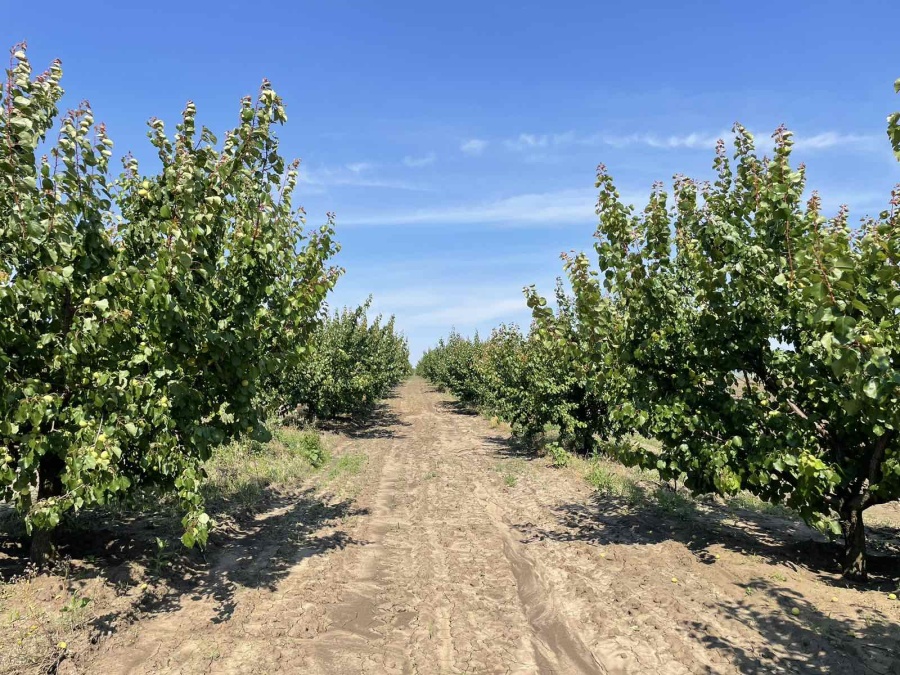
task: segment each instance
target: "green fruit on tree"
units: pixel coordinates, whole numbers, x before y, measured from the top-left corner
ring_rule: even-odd
[[[596,266],[585,254],[566,256],[564,265],[574,298],[555,313],[532,292],[528,295],[534,321],[550,339],[566,335],[559,323],[583,324],[590,339],[570,339],[555,360],[573,362],[578,372],[578,397],[562,427],[580,425],[587,407],[601,412],[585,424],[590,435],[611,437],[614,456],[629,465],[658,471],[662,481],[676,480],[691,491],[729,496],[744,490],[776,503],[789,503],[809,524],[821,527],[836,520],[833,532],[844,534],[843,576],[857,580],[866,579],[864,510],[900,498],[900,300],[900,225],[900,187],[884,198],[892,206],[857,226],[844,209],[829,218],[820,197],[807,187],[805,167],[792,165],[793,134],[784,127],[774,131],[774,150],[766,156],[756,151],[756,140],[743,126],[734,125],[734,154],[720,141],[713,160],[714,180],[676,178],[671,192],[657,184],[645,209],[626,203],[605,166],[598,167]],[[900,112],[889,117],[891,145],[900,158]],[[652,446],[629,441],[636,435],[655,440]],[[767,413],[776,405],[781,414]]]
[[[357,308],[344,308],[325,318],[314,333],[315,350],[304,351],[302,360],[293,367],[286,369],[279,383],[279,394],[291,408],[303,407],[312,416],[322,419],[364,411],[370,407],[370,402],[380,399],[409,373],[409,351],[405,338],[396,330],[393,316],[386,321],[379,317],[372,318],[366,315],[371,303],[371,298]]]
[[[205,544],[211,522],[203,515],[203,463],[215,445],[235,439],[243,426],[260,424],[263,407],[249,395],[234,396],[233,383],[251,372],[262,381],[277,381],[284,369],[298,363],[318,324],[324,300],[342,272],[329,264],[338,249],[330,216],[324,226],[307,231],[292,197],[298,182],[297,165],[280,157],[276,127],[287,119],[282,102],[265,81],[255,104],[239,104],[239,122],[218,141],[200,123],[194,103],[186,104],[174,139],[157,118],[149,124],[151,151],[134,154],[155,156],[153,167],[142,168],[133,154],[126,155],[124,172],[116,179],[109,164],[109,141],[86,102],[61,117],[58,113],[63,96],[61,63],[55,62],[38,77],[27,61],[25,46],[16,46],[9,74],[10,87],[0,87],[0,127],[8,136],[0,145],[0,370],[17,377],[0,376],[0,447],[15,448],[19,467],[0,471],[0,499],[16,508],[30,529],[51,531],[76,504],[86,507],[121,497],[139,486],[159,486],[178,500],[185,511],[185,545]],[[108,454],[141,458],[111,471],[97,471],[94,445],[106,442]],[[190,368],[187,360],[210,342],[228,353],[205,369]],[[123,430],[121,452],[105,434],[76,433],[89,425],[81,419]],[[51,383],[57,395],[52,406],[35,405],[35,383]],[[50,507],[32,508],[35,489],[42,499],[75,489],[78,497],[59,499]],[[49,553],[48,537],[34,537],[32,555],[41,563]],[[178,391],[178,406],[171,406],[162,392]],[[96,302],[107,309],[101,323],[91,309]],[[182,227],[178,234],[166,214],[178,214]],[[245,109],[256,123],[247,125]]]

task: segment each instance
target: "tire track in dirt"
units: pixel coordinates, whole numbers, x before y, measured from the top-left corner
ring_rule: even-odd
[[[532,640],[535,648],[535,656],[542,672],[578,673],[607,673],[608,669],[584,644],[578,636],[579,630],[570,624],[557,609],[552,590],[547,586],[539,564],[525,551],[523,546],[514,538],[508,525],[503,519],[496,505],[488,502],[486,510],[502,538],[504,554],[512,569],[517,581],[518,594],[533,632]]]
[[[469,419],[450,413],[421,380],[405,384],[390,406],[402,421],[387,434],[340,440],[336,451],[366,454],[367,466],[355,505],[368,513],[320,530],[293,553],[294,563],[276,584],[242,586],[241,580],[265,574],[281,542],[266,535],[266,522],[283,517],[290,504],[258,517],[259,531],[239,548],[212,554],[211,576],[219,575],[233,592],[232,611],[223,620],[215,593],[183,598],[173,610],[139,621],[130,631],[107,642],[91,664],[91,672],[118,673],[246,672],[251,666],[257,672],[355,673],[478,673],[603,672],[602,668],[556,610],[531,559],[517,542],[495,502],[499,497],[491,453]],[[315,542],[341,528],[352,545],[322,552]],[[290,537],[291,524],[281,526]]]
[[[345,478],[355,496],[352,510],[329,507],[341,502],[341,489],[320,473],[308,486],[298,486],[298,495],[317,491],[323,517],[314,503],[301,509],[289,500],[259,517],[235,545],[210,552],[211,566],[205,586],[183,594],[164,611],[142,617],[127,630],[98,646],[91,659],[80,662],[78,673],[377,673],[421,675],[436,673],[610,673],[698,674],[778,671],[784,664],[799,672],[823,672],[789,637],[781,638],[783,609],[775,608],[772,619],[745,601],[746,560],[729,567],[709,566],[681,542],[670,538],[648,539],[655,528],[671,527],[656,516],[597,511],[590,488],[570,472],[556,470],[511,454],[505,435],[477,416],[463,414],[421,380],[412,379],[390,401],[390,425],[375,432],[332,437],[335,455],[366,455],[366,464],[360,474]],[[831,673],[853,673],[852,660],[836,661]]]

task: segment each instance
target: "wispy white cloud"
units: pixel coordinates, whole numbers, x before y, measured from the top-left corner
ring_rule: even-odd
[[[463,153],[471,155],[480,155],[484,151],[488,144],[488,141],[476,138],[475,138],[464,141],[459,148]]]
[[[405,286],[374,296],[373,311],[396,315],[397,323],[408,337],[411,353],[415,361],[427,347],[433,346],[439,336],[447,334],[451,328],[455,328],[464,334],[471,335],[477,330],[487,336],[491,329],[502,322],[515,322],[522,326],[530,325],[531,316],[520,285],[514,282],[470,285],[459,279],[436,285],[430,285],[423,289],[416,289]]]
[[[377,215],[354,216],[343,214],[341,220],[342,225],[439,225],[452,224],[517,225],[528,226],[539,225],[550,226],[577,223],[592,223],[596,218],[595,213],[596,191],[579,189],[544,193],[522,194],[484,203],[438,207]]]
[[[664,135],[648,133],[614,134],[605,133],[579,134],[571,131],[562,133],[542,134],[523,133],[515,138],[504,140],[503,145],[511,151],[529,151],[559,149],[578,146],[587,147],[608,146],[618,148],[640,146],[655,149],[673,150],[686,149],[713,149],[720,138],[729,141],[734,137],[732,131],[724,130],[718,133],[694,132],[684,134]],[[823,150],[841,147],[856,149],[868,149],[874,147],[880,138],[872,135],[826,131],[811,136],[795,135],[795,149],[808,151]],[[763,148],[771,145],[768,134],[755,134],[758,147]]]
[[[402,311],[430,309],[442,306],[447,297],[447,289],[425,288],[412,288],[403,284],[402,287],[378,294],[373,296],[373,304],[377,310],[382,308],[394,313]]]
[[[555,266],[557,259],[551,255],[549,259],[547,249],[542,246],[533,250],[507,253],[496,253],[490,250],[482,251],[477,254],[470,253],[463,258],[435,255],[418,256],[413,260],[405,258],[393,261],[378,260],[372,261],[361,261],[353,266],[352,273],[355,277],[363,279],[362,288],[374,276],[394,282],[403,287],[402,298],[404,303],[410,298],[417,303],[423,298],[444,300],[447,294],[442,291],[437,297],[431,291],[412,290],[408,282],[417,280],[428,274],[464,273],[468,278],[487,276],[493,277],[498,270],[506,271],[536,268],[550,261]],[[573,238],[567,245],[561,244],[560,251],[572,249],[578,245],[581,239]]]
[[[430,153],[422,157],[408,156],[404,157],[402,161],[405,166],[412,168],[419,168],[427,166],[434,163],[436,159],[436,155],[434,153]]]
[[[541,134],[521,133],[518,137],[511,139],[506,139],[503,143],[506,148],[516,151],[530,151],[542,149],[561,147],[569,145],[584,144],[583,141],[572,132],[557,134]]]
[[[711,134],[692,133],[684,135],[672,135],[664,137],[646,133],[637,133],[622,135],[600,133],[584,135],[569,131],[564,133],[544,134],[521,133],[517,138],[504,140],[504,146],[513,151],[529,151],[581,146],[586,147],[606,146],[623,147],[639,145],[661,149],[689,149],[714,147],[717,139],[728,136],[727,131],[717,135]]]
[[[600,135],[586,138],[586,145],[608,145],[614,147],[644,146],[657,149],[707,149],[714,148],[719,138],[731,138],[730,132],[721,132],[717,134],[693,133],[681,135],[671,135],[662,137],[652,134],[608,135]]]
[[[350,172],[355,174],[359,174],[372,168],[371,164],[367,162],[359,162],[355,163],[351,163],[346,165],[346,167]]]
[[[795,148],[803,150],[823,150],[838,147],[846,147],[864,149],[874,148],[882,140],[881,136],[858,134],[843,134],[832,131],[828,131],[811,136],[794,136]]]
[[[427,191],[428,188],[405,181],[379,177],[371,172],[375,165],[365,162],[347,164],[342,167],[333,168],[331,167],[301,168],[299,179],[302,184],[316,188],[322,188],[348,186],[418,191]]]
[[[514,314],[518,315],[529,313],[524,297],[519,292],[518,297],[502,297],[489,300],[470,296],[471,299],[462,299],[458,302],[449,304],[443,303],[440,308],[419,312],[406,313],[403,317],[403,325],[410,328],[421,327],[440,327],[449,328],[454,326],[465,329],[484,322],[493,321],[497,319],[508,319]]]

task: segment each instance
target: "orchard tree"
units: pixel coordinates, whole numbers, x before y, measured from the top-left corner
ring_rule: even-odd
[[[573,297],[566,295],[561,280],[557,282],[555,312],[533,286],[525,289],[528,306],[532,309],[533,323],[529,341],[534,345],[529,363],[541,364],[531,379],[530,388],[536,398],[534,408],[548,417],[550,423],[559,429],[561,445],[567,450],[584,455],[593,454],[597,448],[596,439],[606,440],[616,433],[615,420],[610,414],[610,382],[617,374],[600,334],[607,337],[616,319],[613,304],[602,295],[599,283],[589,275],[589,265],[584,257],[562,254],[569,278],[580,277],[580,293]]]
[[[611,429],[607,402],[601,380],[594,376],[604,368],[578,349],[595,343],[593,334],[586,333],[590,326],[582,321],[572,298],[567,297],[560,282],[557,287],[555,312],[533,289],[526,289],[529,303],[534,309],[535,319],[529,332],[524,335],[516,325],[500,325],[486,340],[466,339],[455,332],[423,355],[416,372],[487,414],[495,416],[509,423],[516,435],[532,442],[550,429],[557,435],[556,446],[581,454],[590,454],[595,448],[597,437],[607,437]]]
[[[297,179],[297,163],[287,165],[279,154],[274,127],[287,121],[282,101],[265,81],[256,100],[242,100],[239,125],[227,134],[220,150],[211,131],[197,127],[195,105],[188,103],[174,137],[168,136],[161,121],[151,120],[149,134],[161,166],[155,174],[143,175],[134,159],[126,158],[123,176],[111,181],[108,168],[112,143],[86,103],[63,116],[56,138],[52,136],[62,95],[60,62],[34,78],[23,45],[14,48],[0,111],[0,379],[0,495],[20,510],[33,537],[32,554],[42,560],[49,553],[49,533],[67,512],[120,497],[140,487],[154,485],[177,494],[185,509],[184,544],[205,543],[210,523],[201,500],[202,463],[214,446],[240,433],[254,432],[260,419],[254,400],[258,382],[300,356],[318,319],[323,300],[339,274],[326,263],[336,250],[331,222],[310,235],[301,232],[302,214],[290,206]]]
[[[441,391],[449,391],[466,403],[478,405],[484,400],[484,391],[481,371],[478,366],[484,344],[477,334],[470,340],[453,329],[447,339],[440,339],[436,347],[425,352],[416,367],[418,373],[436,385]]]
[[[814,525],[845,537],[842,571],[847,578],[866,578],[864,510],[900,497],[900,189],[895,190],[885,211],[853,228],[843,207],[834,218],[824,217],[818,194],[805,199],[805,172],[790,165],[792,134],[783,128],[776,131],[773,159],[758,158],[751,134],[737,125],[733,162],[720,141],[714,165],[717,178],[710,184],[676,177],[671,211],[667,194],[656,185],[642,214],[623,204],[605,167],[599,169],[598,273],[587,270],[585,258],[569,270],[576,297],[598,307],[592,319],[600,343],[592,351],[609,355],[618,374],[606,396],[621,402],[610,410],[623,426],[660,440],[661,452],[632,447],[620,455],[626,462],[658,469],[663,478],[681,478],[692,490],[727,495],[745,489],[770,502],[785,503]],[[624,318],[610,324],[607,303],[615,303]],[[597,282],[603,282],[605,299],[598,299]],[[897,146],[896,116],[891,137]]]
[[[492,330],[490,337],[485,341],[476,365],[479,372],[479,379],[482,384],[478,404],[487,414],[496,416],[510,423],[518,433],[527,433],[527,429],[536,428],[539,432],[544,425],[533,420],[531,416],[533,393],[530,388],[528,345],[527,338],[516,325],[502,324]]]
[[[340,415],[365,413],[394,387],[410,374],[409,352],[406,338],[396,330],[395,321],[393,315],[385,322],[380,314],[373,319],[366,316],[372,301],[370,296],[366,302],[354,309],[346,308],[323,320],[312,335],[311,348],[298,363],[287,368],[276,377],[272,387],[282,407],[301,410],[308,418],[333,418]]]
[[[888,128],[887,133],[896,157],[900,161],[900,112],[894,112],[888,118]],[[900,93],[900,78],[894,82],[895,93]]]

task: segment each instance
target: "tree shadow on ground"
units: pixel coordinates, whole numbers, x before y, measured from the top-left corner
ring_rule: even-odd
[[[180,519],[172,509],[164,508],[156,513],[108,514],[84,513],[58,534],[58,555],[71,567],[73,580],[86,581],[98,578],[124,592],[142,582],[150,581],[153,588],[137,604],[99,616],[92,621],[95,636],[111,634],[141,617],[177,611],[188,600],[214,600],[214,623],[226,622],[235,610],[237,592],[242,588],[273,590],[302,559],[326,554],[332,550],[366,543],[354,540],[337,526],[346,518],[367,513],[348,500],[329,502],[311,488],[280,494],[265,485],[264,510],[255,514],[248,511],[227,518],[228,523],[212,532],[206,551],[184,549],[179,542]],[[27,549],[9,544],[1,548],[8,577],[23,572],[27,564]],[[160,548],[159,541],[168,542]]]
[[[780,516],[729,507],[725,504],[696,502],[663,486],[655,496],[638,483],[625,495],[597,492],[589,503],[566,503],[555,510],[563,529],[543,529],[528,525],[517,527],[525,544],[543,539],[584,542],[598,546],[615,545],[638,546],[673,541],[683,544],[702,564],[715,565],[718,559],[708,550],[714,545],[762,561],[812,573],[820,583],[842,587],[853,586],[839,577],[839,546],[799,522]],[[859,613],[856,621],[835,616],[821,610],[793,588],[773,582],[774,577],[754,579],[744,587],[748,595],[762,591],[775,601],[778,611],[720,598],[715,603],[716,611],[757,631],[767,646],[761,651],[723,635],[700,622],[691,623],[692,635],[708,647],[727,653],[742,673],[770,672],[773,661],[789,672],[812,673],[900,673],[900,625],[873,607]],[[896,590],[900,564],[896,555],[872,555],[869,561],[870,581],[856,589],[884,593]],[[800,615],[791,615],[796,607]]]
[[[427,385],[426,392],[443,396],[451,396],[451,398],[447,398],[437,401],[436,406],[440,411],[469,416],[475,416],[480,413],[473,404],[462,401],[457,397],[447,392],[436,387],[431,383],[426,381]]]
[[[471,405],[455,399],[452,400],[442,400],[437,402],[438,409],[444,412],[468,416],[476,416],[480,413]]]
[[[749,592],[762,593],[775,602],[777,610],[760,611],[758,607],[728,600],[718,600],[715,607],[724,616],[753,628],[763,639],[764,646],[751,647],[721,635],[714,635],[710,627],[698,620],[691,623],[692,632],[706,647],[726,654],[742,673],[780,672],[840,675],[855,675],[859,673],[900,673],[900,625],[882,612],[870,609],[855,623],[829,614],[809,601],[799,592],[761,577],[745,585]]]
[[[845,587],[848,583],[832,577],[839,572],[840,546],[804,524],[783,516],[730,507],[715,500],[694,500],[665,486],[659,486],[652,492],[644,484],[633,484],[625,496],[597,490],[591,503],[570,503],[557,507],[559,522],[566,527],[565,533],[545,532],[547,537],[570,541],[585,541],[599,545],[618,544],[655,544],[670,540],[681,542],[703,562],[714,562],[705,551],[710,545],[718,544],[739,553],[758,556],[772,564],[782,564],[794,569],[804,569],[822,576],[821,582]],[[900,574],[900,561],[895,546],[879,551],[880,546],[872,546],[869,559],[870,581],[857,587],[873,590],[893,589]],[[879,540],[900,539],[900,530],[887,526],[869,527]]]
[[[496,435],[488,435],[482,437],[482,441],[492,449],[496,454],[505,458],[516,459],[521,459],[527,461],[543,460],[544,456],[539,451],[544,441],[544,438],[534,438],[530,439],[515,437],[509,438],[498,434]]]
[[[715,499],[692,498],[683,491],[652,481],[612,481],[596,490],[589,501],[563,503],[555,508],[559,527],[542,528],[531,524],[513,525],[526,545],[541,540],[588,543],[600,547],[610,545],[641,546],[673,541],[683,544],[702,564],[715,565],[718,558],[709,550],[713,545],[771,564],[777,564],[815,575],[811,582],[881,594],[896,592],[900,578],[900,528],[888,525],[869,525],[869,582],[855,585],[839,577],[841,546],[782,511],[762,505],[760,510],[736,507]],[[765,593],[779,609],[721,599],[714,601],[717,612],[754,629],[760,637],[764,647],[729,638],[698,620],[690,623],[691,634],[707,647],[726,653],[742,673],[789,672],[827,674],[900,673],[900,627],[895,618],[862,603],[854,618],[838,616],[816,606],[798,591],[778,582],[778,576],[756,578],[745,585],[746,594]],[[536,457],[528,446],[500,435],[485,435],[482,440],[500,456],[528,459]]]
[[[602,486],[595,492],[592,504],[570,503],[557,508],[560,521],[569,530],[567,535],[545,533],[560,538],[588,541],[601,545],[620,543],[639,543],[654,544],[673,539],[684,544],[703,560],[703,550],[713,543],[721,543],[736,551],[758,555],[770,562],[808,570],[821,576],[824,583],[846,586],[847,582],[827,576],[839,573],[842,549],[839,542],[830,540],[782,508],[761,503],[760,510],[736,507],[710,496],[692,496],[684,489],[673,490],[668,484],[645,480],[624,480],[619,483]],[[861,587],[875,590],[895,590],[900,576],[900,526],[869,523],[867,527],[870,580]],[[543,458],[535,451],[541,443],[494,434],[482,436],[482,441],[499,456],[531,461]]]
[[[397,430],[412,425],[408,422],[403,421],[400,416],[385,403],[380,402],[364,413],[351,416],[344,416],[329,420],[322,420],[316,425],[323,430],[347,436],[354,439],[401,438],[405,436]]]

